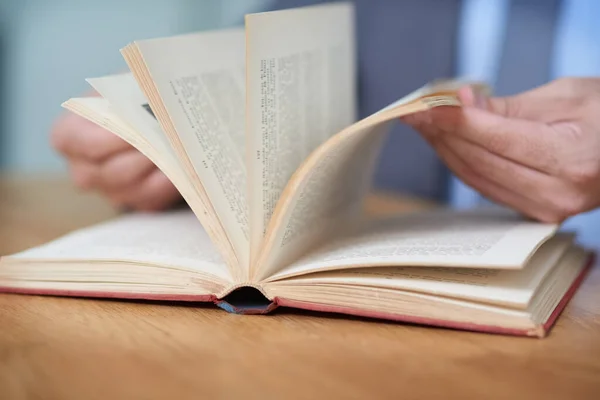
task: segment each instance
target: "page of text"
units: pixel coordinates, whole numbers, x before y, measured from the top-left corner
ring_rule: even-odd
[[[160,135],[150,129],[138,130],[130,123],[131,119],[124,119],[121,113],[117,114],[107,99],[102,97],[88,97],[86,98],[73,98],[64,103],[64,107],[69,110],[115,134],[133,146],[155,164],[167,176],[189,204],[197,215],[203,216],[204,210],[191,184],[186,180],[186,176],[179,163],[172,149],[160,139]]]
[[[138,136],[145,141],[159,154],[164,161],[174,165],[173,168],[178,168],[183,176],[186,176],[177,159],[176,155],[156,118],[151,109],[146,98],[141,90],[132,73],[119,74],[87,79],[88,83],[110,104],[110,109],[134,128]]]
[[[294,172],[312,151],[334,134],[355,121],[355,76],[353,14],[352,9],[344,4],[329,5],[247,15],[246,20],[247,44],[247,81],[248,99],[247,126],[250,193],[251,237],[251,254],[258,252],[273,212],[287,183]]]
[[[559,235],[548,240],[532,257],[525,268],[517,270],[484,269],[476,268],[422,267],[380,267],[360,268],[316,273],[292,278],[274,283],[278,285],[325,284],[340,284],[404,290],[509,306],[525,309],[532,299],[535,292],[548,274],[570,247],[573,241],[571,235]]]
[[[351,232],[330,242],[273,276],[279,278],[309,271],[348,268],[366,266],[405,266],[460,267],[507,269],[520,269],[539,246],[556,232],[557,225],[526,221],[511,211],[493,208],[467,211],[439,210],[364,221]]]
[[[367,127],[326,146],[302,176],[297,179],[301,182],[290,184],[294,191],[286,196],[276,211],[260,258],[260,271],[256,279],[264,279],[303,256],[313,247],[330,240],[350,227],[362,216],[363,200],[369,191],[376,160],[387,131],[387,123]]]
[[[184,168],[181,164],[180,160],[162,130],[132,74],[120,74],[91,79],[87,80],[103,97],[92,97],[71,99],[62,106],[112,132],[126,141],[151,160],[171,181],[206,229],[221,252],[229,267],[234,271],[238,266],[237,261],[233,250],[220,223],[212,212],[208,212],[204,201]]]
[[[49,243],[17,254],[11,257],[25,260],[64,261],[115,261],[151,264],[197,271],[212,275],[223,281],[232,281],[221,255],[214,246],[200,223],[190,210],[183,210],[155,214],[145,213],[129,214],[116,219],[76,231]]]
[[[302,257],[324,243],[334,241],[340,233],[344,233],[362,216],[360,212],[363,200],[369,189],[377,157],[390,123],[401,116],[440,106],[457,106],[456,95],[452,90],[447,93],[439,92],[439,86],[452,86],[448,83],[427,85],[402,99],[348,127],[328,140],[309,156],[289,182],[272,216],[258,259],[256,271],[251,271],[254,277],[260,280],[270,278],[272,274],[285,268]],[[403,260],[394,255],[394,262],[420,261],[411,255],[402,254]],[[404,228],[397,224],[393,227],[400,233]],[[333,263],[343,264],[346,260],[337,258]],[[427,255],[426,260],[430,262],[438,261]],[[332,251],[340,244],[338,240],[333,246]],[[369,254],[367,258],[379,261]],[[304,267],[292,266],[291,270]],[[367,239],[367,243],[357,243],[371,246]]]
[[[247,198],[247,176],[244,158],[244,104],[245,100],[244,71],[245,42],[244,31],[240,29],[231,29],[136,42],[148,70],[184,149],[235,249],[242,268],[248,264],[249,240],[249,230]]]

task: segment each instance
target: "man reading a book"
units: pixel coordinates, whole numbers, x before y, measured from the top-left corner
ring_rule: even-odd
[[[479,2],[454,0],[384,1],[356,1],[360,91],[360,117],[367,115],[413,89],[417,85],[439,78],[459,74],[474,75],[494,82],[500,94],[491,98],[476,98],[468,87],[462,90],[463,109],[444,107],[407,117],[393,129],[384,148],[375,180],[377,186],[434,198],[460,206],[470,206],[480,202],[470,190],[445,171],[449,172],[490,200],[513,208],[534,219],[557,222],[592,210],[600,206],[600,78],[552,79],[562,75],[594,75],[600,71],[589,54],[600,54],[599,45],[585,42],[570,46],[571,37],[593,36],[594,23],[585,19],[597,14],[588,8],[599,7],[594,1],[495,1]],[[168,179],[144,156],[113,134],[69,112],[57,122],[52,133],[52,144],[67,158],[74,181],[82,189],[100,191],[117,206],[140,210],[159,210],[168,208],[180,200],[180,195]],[[270,10],[322,3],[322,1],[268,1]],[[497,48],[497,77],[477,66],[492,63],[491,48]],[[499,36],[494,27],[504,32],[504,48],[493,39],[484,44],[483,37]],[[453,54],[458,30],[459,54]],[[416,136],[409,126],[421,134]]]

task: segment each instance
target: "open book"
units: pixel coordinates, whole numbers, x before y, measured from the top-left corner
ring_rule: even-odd
[[[543,337],[582,279],[592,256],[575,244],[574,236],[557,231],[559,226],[528,221],[511,212],[495,209],[457,212],[445,209],[369,219],[361,210],[387,127],[404,115],[439,106],[461,107],[456,94],[461,82],[441,81],[428,84],[362,120],[356,118],[356,70],[353,7],[342,2],[337,4],[246,15],[245,29],[230,29],[133,42],[121,50],[131,72],[88,80],[100,96],[67,100],[64,107],[118,135],[152,160],[176,186],[190,208],[154,214],[134,213],[77,231],[42,246],[2,258],[0,265],[0,287],[7,292],[148,299],[210,301],[233,313],[267,313],[280,305],[473,330]]]

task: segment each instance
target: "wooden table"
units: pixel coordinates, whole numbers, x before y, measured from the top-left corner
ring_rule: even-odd
[[[570,304],[547,339],[518,338],[282,311],[272,316],[235,316],[207,306],[186,306],[10,295],[0,295],[0,399],[59,399],[63,400],[122,399],[311,399],[318,398],[371,399],[442,398],[563,399],[600,398],[600,273],[596,267]],[[97,222],[116,214],[103,201],[92,195],[77,194],[65,181],[46,178],[36,180],[4,177],[0,182],[0,255],[41,243],[74,228]],[[408,209],[423,206],[420,202],[380,197],[370,200],[369,209],[379,212]]]

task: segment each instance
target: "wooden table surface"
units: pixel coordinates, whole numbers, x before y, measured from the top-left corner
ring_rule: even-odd
[[[114,399],[300,399],[329,398],[358,399],[456,398],[495,399],[600,399],[600,272],[595,268],[562,315],[549,337],[542,339],[509,337],[286,311],[270,316],[237,316],[209,306],[175,305],[11,295],[0,295],[0,399],[52,399],[71,400]],[[70,230],[111,217],[116,213],[96,196],[78,194],[64,180],[47,178],[33,179],[0,177],[0,254],[6,254],[47,241]],[[371,200],[368,207],[375,212],[421,207],[419,202],[380,197]]]

